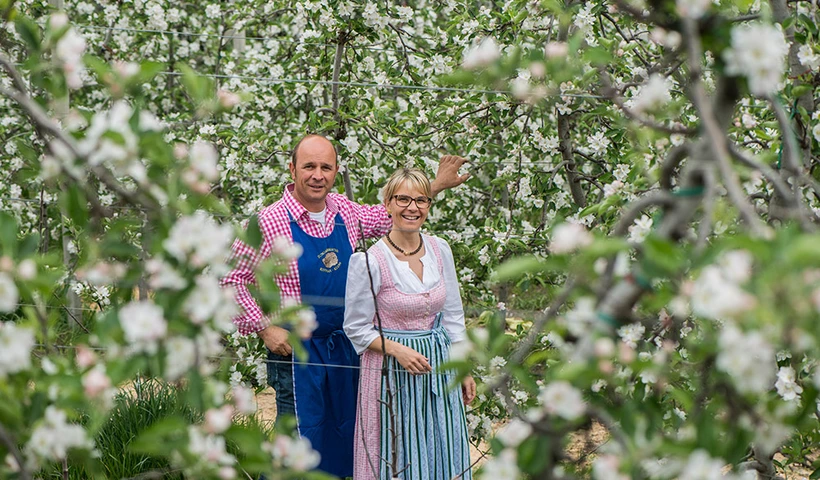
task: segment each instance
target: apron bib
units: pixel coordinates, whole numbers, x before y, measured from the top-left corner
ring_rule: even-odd
[[[309,440],[313,448],[322,455],[318,469],[342,478],[352,476],[353,468],[353,439],[355,427],[356,405],[359,376],[359,358],[342,329],[344,318],[344,299],[349,261],[352,251],[346,225],[337,213],[330,221],[337,222],[331,235],[325,238],[315,238],[305,233],[291,217],[291,231],[294,242],[302,245],[303,251],[298,263],[302,302],[314,309],[318,325],[311,338],[302,342],[309,355],[308,364],[343,365],[344,367],[299,364],[294,358],[293,373],[295,407],[299,434]]]

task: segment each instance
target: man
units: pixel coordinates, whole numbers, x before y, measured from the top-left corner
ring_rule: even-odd
[[[335,146],[320,135],[308,135],[299,141],[293,151],[289,168],[294,183],[287,186],[282,198],[259,213],[258,220],[263,239],[258,251],[238,240],[232,246],[237,266],[222,279],[222,284],[235,286],[237,302],[245,311],[233,320],[241,334],[257,333],[268,348],[268,382],[276,391],[277,415],[296,415],[299,433],[310,440],[313,448],[321,454],[320,470],[341,477],[352,476],[353,446],[358,380],[358,356],[342,330],[344,311],[344,295],[349,259],[359,238],[377,238],[387,233],[391,222],[383,205],[367,206],[354,203],[342,195],[330,192],[339,168]],[[283,301],[290,300],[313,306],[318,325],[310,340],[303,342],[309,354],[308,364],[292,363],[292,349],[288,341],[288,331],[279,326],[270,325],[246,286],[256,282],[254,268],[275,249],[283,246],[279,236],[302,246],[302,255],[290,263],[288,273],[275,278]],[[458,169],[467,161],[459,156],[442,156],[432,191],[434,196],[442,190],[460,185],[470,174],[458,176]]]

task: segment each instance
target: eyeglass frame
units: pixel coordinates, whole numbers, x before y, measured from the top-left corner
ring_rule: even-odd
[[[396,205],[402,208],[409,207],[412,202],[416,203],[417,208],[429,208],[432,204],[433,198],[426,196],[412,197],[408,195],[401,195],[395,194],[390,198],[396,200]],[[399,204],[400,201],[398,197],[404,197],[409,199],[406,205]],[[419,199],[425,199],[428,201],[423,206],[419,204]]]

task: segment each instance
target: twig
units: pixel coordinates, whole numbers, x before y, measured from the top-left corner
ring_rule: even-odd
[[[692,77],[691,87],[692,95],[692,100],[701,117],[707,137],[710,141],[709,146],[714,156],[728,193],[730,199],[754,234],[765,237],[767,229],[744,195],[737,174],[732,170],[728,150],[727,141],[715,119],[711,106],[708,102],[706,92],[700,80],[701,67],[700,63],[702,54],[701,47],[696,25],[693,19],[685,18],[684,22],[686,33],[685,37],[689,56],[689,64]]]
[[[31,480],[31,474],[26,468],[25,460],[24,459],[14,440],[5,428],[2,422],[0,425],[0,441],[12,456],[16,462],[20,469],[18,473],[21,480]]]

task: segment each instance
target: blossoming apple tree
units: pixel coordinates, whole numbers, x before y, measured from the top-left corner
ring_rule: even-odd
[[[465,373],[472,368],[484,387],[468,414],[473,437],[488,442],[484,478],[560,478],[591,474],[595,478],[710,478],[722,475],[771,477],[789,464],[811,465],[818,443],[818,340],[815,320],[820,310],[820,249],[817,236],[819,148],[817,10],[813,2],[723,0],[443,2],[413,1],[397,5],[340,1],[165,2],[0,1],[3,17],[0,89],[2,148],[0,294],[0,449],[2,474],[32,479],[50,465],[63,463],[103,471],[92,440],[117,388],[140,374],[183,383],[190,402],[206,414],[200,424],[174,418],[141,436],[139,446],[198,479],[311,469],[317,459],[308,446],[281,433],[272,439],[240,420],[254,410],[251,384],[265,384],[259,341],[231,335],[232,293],[217,287],[233,237],[259,242],[251,214],[278,197],[288,180],[288,151],[308,131],[321,132],[338,141],[343,169],[338,189],[363,202],[379,202],[378,188],[397,165],[415,164],[432,172],[440,153],[457,153],[471,158],[469,183],[437,198],[427,227],[453,245],[471,325],[470,340],[454,347],[452,366]],[[591,463],[566,456],[567,441],[593,421],[605,425],[610,439]],[[279,309],[272,277],[296,251],[284,245],[259,270],[258,296],[269,313]],[[288,305],[276,320],[309,327],[311,317]],[[59,324],[72,327],[70,346],[59,332]]]

